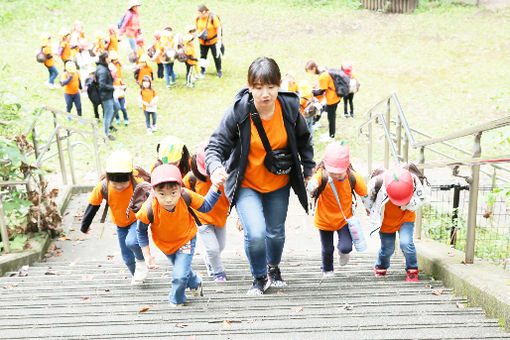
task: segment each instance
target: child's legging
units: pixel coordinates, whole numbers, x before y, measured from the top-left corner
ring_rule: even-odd
[[[66,102],[66,109],[68,113],[70,113],[74,102],[77,112],[78,116],[82,116],[81,99],[79,91],[75,94],[70,94],[64,93],[64,97]]]
[[[350,107],[350,113],[352,117],[354,115],[353,108],[353,99],[354,93],[349,93],[348,95],[344,97],[344,116],[347,116],[348,114],[348,103]]]
[[[319,230],[322,248],[322,271],[325,272],[334,270],[333,262],[334,248],[333,241],[334,231]],[[352,240],[347,223],[339,230],[337,230],[338,238],[337,248],[341,253],[346,254],[350,253],[352,250]]]
[[[206,249],[206,265],[209,265],[213,274],[217,274],[224,273],[225,269],[222,263],[221,258],[221,253],[225,247],[226,235],[226,227],[221,228],[211,224],[205,224],[198,227],[199,234],[202,241]]]
[[[160,79],[164,78],[164,67],[162,63],[158,63],[157,66],[158,67],[157,71],[157,75],[158,79]]]
[[[100,119],[99,114],[99,106],[101,105],[102,108],[102,104],[100,103],[92,103],[93,105],[94,115],[96,119]],[[104,109],[103,111],[103,119],[104,117]]]
[[[146,127],[149,128],[157,124],[156,123],[157,116],[156,112],[152,112],[146,111],[144,110],[145,117],[146,123]],[[150,119],[152,115],[152,125],[150,123]]]
[[[187,84],[192,84],[192,77],[193,65],[190,65],[186,63],[186,76]]]

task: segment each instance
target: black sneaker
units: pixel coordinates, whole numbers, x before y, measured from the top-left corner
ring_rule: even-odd
[[[108,135],[107,138],[112,141],[115,140],[115,137],[111,135]]]
[[[249,289],[247,293],[247,295],[254,296],[262,296],[269,286],[268,284],[268,280],[266,276],[263,277],[255,278],[252,285]]]
[[[218,78],[222,78],[223,74],[222,71],[218,71],[217,74]]]
[[[278,288],[282,288],[287,286],[287,283],[282,279],[281,274],[279,267],[274,267],[268,266],[268,270],[269,286],[272,287]]]

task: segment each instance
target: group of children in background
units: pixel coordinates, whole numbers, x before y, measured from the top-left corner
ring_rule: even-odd
[[[87,233],[94,217],[104,199],[110,208],[112,221],[117,225],[117,234],[123,260],[132,275],[132,284],[141,284],[147,278],[148,270],[158,268],[149,248],[148,231],[150,227],[153,242],[168,258],[172,265],[172,285],[168,299],[173,306],[182,306],[186,301],[185,291],[188,287],[193,296],[203,296],[202,279],[190,268],[195,250],[198,232],[206,250],[204,258],[208,275],[218,282],[227,281],[227,274],[221,260],[221,255],[226,243],[226,222],[230,207],[223,188],[223,182],[212,182],[205,168],[205,153],[207,142],[200,143],[192,157],[183,141],[176,137],[168,135],[156,147],[157,158],[149,174],[142,169],[133,167],[133,158],[128,151],[122,149],[112,152],[106,163],[106,173],[91,194],[82,221],[81,231]],[[339,266],[347,265],[353,242],[357,250],[366,250],[366,245],[360,246],[363,236],[353,205],[353,197],[360,196],[370,216],[370,227],[373,232],[379,230],[381,246],[374,268],[375,276],[385,276],[395,247],[395,235],[399,231],[400,245],[406,260],[406,281],[418,281],[418,267],[412,233],[414,225],[415,211],[424,201],[422,177],[414,167],[400,166],[387,170],[375,171],[367,186],[362,176],[355,172],[350,161],[350,149],[342,142],[333,142],[327,146],[322,160],[306,189],[316,200],[314,224],[319,230],[322,249],[322,271],[323,279],[334,277],[334,233],[338,233]]]

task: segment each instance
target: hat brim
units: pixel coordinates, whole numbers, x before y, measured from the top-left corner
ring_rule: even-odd
[[[160,184],[165,183],[177,183],[181,185],[182,187],[182,181],[177,178],[173,177],[166,177],[168,178],[163,178],[153,183],[152,181],[150,186],[155,187]]]
[[[344,167],[334,167],[328,166],[328,165],[324,163],[324,166],[327,171],[331,173],[343,173],[347,171],[348,166]]]
[[[410,201],[412,197],[412,193],[409,197],[407,197],[404,199],[396,200],[398,199],[392,199],[391,196],[388,195],[389,198],[392,203],[400,207],[400,206],[404,206],[408,204]]]

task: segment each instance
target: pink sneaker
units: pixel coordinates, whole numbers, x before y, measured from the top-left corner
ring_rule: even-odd
[[[387,269],[381,268],[377,266],[375,266],[375,271],[374,269],[375,276],[385,276],[387,272]]]

